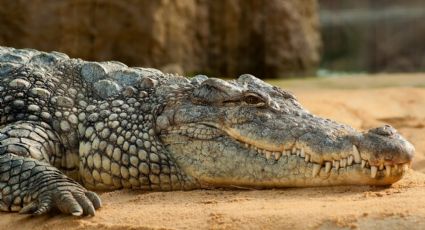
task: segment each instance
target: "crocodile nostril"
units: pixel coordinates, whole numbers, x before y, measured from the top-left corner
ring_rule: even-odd
[[[397,133],[397,130],[390,125],[384,125],[384,126],[376,128],[369,130],[369,133],[373,133],[376,134],[383,136],[391,136]]]

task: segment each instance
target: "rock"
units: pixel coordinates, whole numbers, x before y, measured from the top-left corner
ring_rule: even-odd
[[[201,0],[157,1],[145,0],[137,1],[123,0],[118,3],[114,0],[97,1],[93,0],[58,1],[52,0],[42,1],[14,1],[0,0],[0,20],[3,28],[0,32],[0,44],[10,46],[34,48],[47,51],[58,50],[74,57],[98,61],[115,59],[133,66],[150,66],[174,72],[195,73],[202,72],[217,76],[237,76],[244,73],[250,73],[260,77],[280,77],[294,73],[303,73],[314,69],[319,60],[320,43],[316,10],[316,0],[299,1],[295,0],[217,0],[211,1]],[[104,77],[102,68],[98,66],[83,67],[84,75],[94,83]],[[49,57],[42,60],[49,61]],[[112,63],[118,65],[122,63]]]

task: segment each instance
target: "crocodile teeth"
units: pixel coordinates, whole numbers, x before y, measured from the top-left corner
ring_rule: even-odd
[[[378,168],[375,166],[371,166],[371,178],[375,178],[377,173]]]
[[[364,168],[365,168],[366,164],[366,161],[365,160],[361,160],[361,167]]]
[[[307,154],[305,156],[305,162],[309,162],[310,158],[310,156],[311,155]]]
[[[263,154],[267,155],[266,156],[266,159],[269,160],[271,156],[271,152],[266,150],[263,150]]]
[[[274,152],[274,154],[275,160],[279,160],[281,157],[282,153],[280,152]]]
[[[379,166],[379,170],[383,170],[384,168],[384,164],[380,164]]]
[[[350,165],[352,165],[354,158],[352,155],[350,155],[347,160],[347,164]]]
[[[391,174],[391,166],[387,165],[385,166],[386,172],[386,176],[390,176]]]
[[[330,172],[331,168],[331,162],[326,162],[325,165],[325,172],[328,173]]]
[[[402,169],[403,167],[403,172],[406,172],[409,168],[409,167],[408,163],[403,164],[403,165]]]
[[[336,160],[333,165],[335,166],[336,170],[338,170],[340,166],[340,161]]]
[[[340,159],[340,165],[342,168],[346,167],[347,161],[346,157],[345,159],[344,157],[341,161]]]
[[[353,150],[354,162],[357,163],[361,163],[361,159],[360,154],[357,147],[355,146],[357,145],[353,145]]]
[[[300,153],[301,157],[305,157],[305,153],[303,147],[300,151]]]
[[[314,177],[319,174],[321,167],[319,164],[315,164],[314,162],[313,166],[312,177]]]

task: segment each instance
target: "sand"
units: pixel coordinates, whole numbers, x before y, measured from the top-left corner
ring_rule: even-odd
[[[404,179],[388,187],[354,186],[279,189],[271,190],[206,190],[162,192],[120,191],[101,193],[104,205],[93,217],[78,218],[55,214],[39,217],[31,217],[23,215],[4,213],[0,214],[0,229],[157,229],[402,229],[425,229],[425,87],[425,75],[407,75],[405,76],[383,76],[376,78],[353,78],[275,82],[274,83],[286,87],[297,95],[302,104],[313,113],[345,123],[362,130],[386,123],[393,125],[408,139],[415,145],[417,152],[411,170]],[[361,80],[368,84],[360,84]]]

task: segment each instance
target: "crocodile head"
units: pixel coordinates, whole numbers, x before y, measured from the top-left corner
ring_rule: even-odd
[[[168,97],[168,103],[157,118],[157,130],[160,134],[162,141],[183,172],[195,179],[204,187],[218,187],[233,186],[262,188],[271,187],[317,186],[355,184],[378,185],[391,184],[401,179],[407,170],[414,154],[414,147],[390,126],[380,127],[363,132],[359,132],[348,126],[315,116],[304,109],[293,95],[279,88],[270,85],[250,75],[242,75],[237,80],[231,81],[202,77],[194,78],[190,85],[177,90]]]

